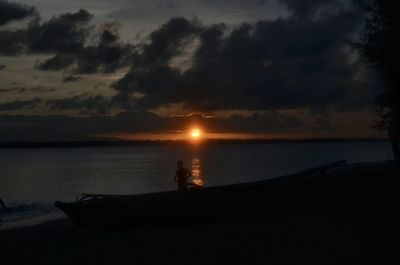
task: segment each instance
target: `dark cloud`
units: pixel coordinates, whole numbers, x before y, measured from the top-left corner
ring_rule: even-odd
[[[75,110],[79,110],[81,114],[89,114],[93,113],[100,114],[106,114],[110,109],[110,104],[109,100],[99,95],[95,96],[91,95],[77,95],[79,96],[74,96],[70,98],[51,99],[46,101],[46,104],[51,110],[56,111]]]
[[[68,13],[55,17],[53,17],[49,20],[42,23],[39,21],[30,25],[29,32],[29,50],[34,53],[67,53],[67,54],[79,52],[84,45],[87,37],[89,36],[90,30],[88,23],[92,18],[93,16],[85,10],[80,10],[75,13]]]
[[[69,75],[65,77],[64,76],[63,81],[64,83],[71,82],[76,82],[82,79],[80,78],[82,77],[77,76]]]
[[[197,20],[190,21],[184,18],[173,18],[169,20],[158,29],[152,32],[149,36],[149,43],[140,45],[140,52],[136,53],[133,66],[128,74],[116,83],[112,85],[120,94],[114,99],[116,104],[128,108],[132,107],[130,100],[130,94],[134,92],[141,92],[157,94],[162,97],[171,97],[169,89],[180,85],[179,83],[181,78],[179,70],[169,67],[168,64],[173,57],[181,54],[184,48],[196,35],[200,30],[200,26]]]
[[[119,93],[114,101],[118,105],[129,108],[133,106],[130,101],[131,94],[135,92],[146,93],[151,93],[158,97],[171,98],[171,88],[177,88],[180,86],[181,74],[179,70],[171,68],[168,64],[173,57],[181,54],[184,48],[200,31],[200,26],[197,20],[190,21],[184,18],[171,18],[157,30],[151,33],[149,38],[150,43],[141,45],[141,52],[135,55],[134,65],[126,76],[112,85]],[[155,101],[158,99],[151,99]]]
[[[38,98],[33,98],[35,99],[25,100],[17,100],[12,102],[0,103],[0,111],[11,111],[27,109],[32,109],[38,106],[38,104],[42,103],[42,100]]]
[[[134,51],[134,47],[132,45],[123,43],[120,39],[117,28],[109,26],[107,27],[103,27],[98,41],[96,44],[87,46],[82,49],[78,55],[77,60],[77,67],[76,72],[88,74],[98,72],[108,73],[115,72],[119,68],[130,65]]]
[[[20,20],[26,18],[35,14],[35,9],[34,7],[18,3],[11,2],[6,0],[0,0],[0,26],[4,25],[14,20]]]
[[[293,12],[292,16],[271,21],[262,21],[252,24],[243,23],[232,30],[221,24],[205,27],[181,18],[179,20],[180,27],[172,27],[175,20],[169,21],[159,30],[169,32],[173,28],[174,36],[169,43],[169,34],[161,34],[161,41],[156,38],[150,38],[150,42],[139,56],[143,61],[134,65],[124,78],[112,85],[119,94],[113,100],[125,107],[154,108],[171,104],[182,104],[188,109],[204,111],[233,109],[266,110],[298,108],[333,108],[337,110],[358,109],[367,106],[372,106],[373,96],[371,90],[370,80],[360,78],[364,65],[359,61],[352,61],[353,55],[349,45],[362,22],[362,13],[353,5],[344,6],[340,1],[301,1],[304,5],[300,6],[293,1],[284,1]],[[185,71],[173,68],[169,63],[187,41],[191,40],[196,33],[198,45],[194,53],[191,67]],[[323,10],[327,4],[332,11],[335,7],[337,12],[326,13],[323,17],[308,19],[311,15]],[[137,92],[143,97],[133,97]],[[153,36],[157,36],[160,31],[156,31]]]
[[[0,93],[23,93],[28,92],[41,93],[54,92],[55,90],[55,88],[51,88],[47,87],[38,86],[36,87],[27,88],[25,87],[20,87],[2,88],[0,89]]]
[[[75,13],[68,13],[53,17],[49,20],[42,23],[39,17],[38,17],[24,28],[18,30],[8,29],[0,30],[0,52],[4,55],[8,55],[10,56],[22,53],[49,54],[55,53],[66,54],[72,54],[77,52],[82,49],[92,28],[88,26],[88,22],[92,19],[92,15],[84,10],[80,10]]]
[[[141,108],[147,108],[176,102],[181,95],[175,93],[181,93],[177,90],[181,87],[181,81],[182,77],[180,71],[164,65],[154,66],[147,69],[140,68],[130,69],[132,70],[116,83],[112,85],[119,93],[113,99],[114,103],[124,108],[130,108],[134,107]],[[134,92],[145,93],[145,98],[138,101],[132,98]]]
[[[27,40],[27,32],[25,29],[15,30],[7,30],[9,29],[1,30],[0,28],[0,55],[11,56],[13,56],[18,55],[27,50],[26,46]]]
[[[56,53],[53,57],[39,64],[37,67],[43,70],[55,70],[57,71],[67,69],[77,73],[93,73],[100,72],[109,73],[130,63],[133,50],[133,46],[122,42],[118,33],[119,23],[107,23],[103,25],[99,31],[88,25],[93,16],[83,9],[76,13],[70,13],[55,17],[44,23],[31,27],[30,31],[33,36],[36,35],[42,36],[36,41],[31,41],[30,48],[31,52]],[[95,36],[94,42],[89,40]]]
[[[54,112],[73,111],[79,111],[80,114],[88,115],[89,114],[103,115],[109,113],[112,106],[110,100],[102,96],[98,95],[92,95],[84,94],[66,98],[44,99],[36,98],[25,100],[18,100],[10,102],[0,103],[0,111],[17,111],[29,109],[33,109],[39,107],[46,107]],[[15,93],[34,92],[36,93],[54,91],[53,89],[49,88],[35,87],[37,88],[19,88],[1,89],[0,93],[14,92]]]
[[[25,28],[16,30],[10,29],[6,29],[0,30],[0,55],[13,56],[25,53],[30,54],[44,54],[53,56],[43,62],[37,62],[36,67],[42,70],[52,70],[57,71],[66,70],[77,73],[93,73],[100,72],[107,73],[114,72],[116,69],[131,64],[134,46],[123,42],[120,38],[118,31],[119,24],[114,22],[105,23],[99,29],[89,24],[94,16],[84,9],[74,13],[66,13],[52,18],[44,22],[37,18],[33,21]]]
[[[92,36],[95,32],[93,28],[86,26],[86,19],[82,25],[77,23],[73,24],[75,29],[72,34],[76,35],[76,42],[72,42],[64,48],[56,51],[58,53],[51,58],[39,64],[38,67],[43,70],[55,70],[57,71],[66,69],[76,73],[83,73],[87,74],[99,72],[108,73],[116,71],[118,68],[123,67],[131,63],[134,50],[134,46],[122,42],[117,30],[117,24],[105,24],[108,26],[103,26],[99,33],[96,33],[98,36],[95,41],[87,45],[89,36]],[[58,38],[63,41],[65,37]]]
[[[74,55],[66,54],[58,54],[43,62],[37,62],[36,64],[36,68],[46,71],[52,70],[55,71],[60,71],[66,69],[67,69],[72,65],[73,65],[75,61],[75,57]]]
[[[175,56],[179,54],[187,43],[199,30],[199,26],[197,20],[189,21],[184,18],[179,17],[177,18],[172,18],[165,23],[157,30],[152,32],[149,37],[150,43],[143,45],[143,50],[136,62],[138,64],[142,66],[164,65],[170,61]]]
[[[0,111],[17,111],[37,108],[38,107],[46,107],[50,110],[54,112],[73,111],[77,111],[81,114],[87,115],[90,114],[101,115],[108,114],[112,106],[110,100],[102,96],[98,95],[92,95],[84,94],[67,98],[41,99],[37,97],[32,99],[24,100],[18,100],[10,102],[0,103]],[[37,88],[24,89],[26,88],[19,88],[1,89],[0,93],[15,92],[13,93],[36,92],[36,93],[41,92],[55,91],[50,88],[35,87]]]

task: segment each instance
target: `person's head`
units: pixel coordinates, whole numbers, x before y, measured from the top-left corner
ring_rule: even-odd
[[[183,164],[184,165],[183,161],[179,160],[177,162],[177,167],[179,168],[183,168]]]

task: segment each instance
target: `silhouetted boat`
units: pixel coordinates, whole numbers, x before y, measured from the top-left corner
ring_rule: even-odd
[[[210,220],[218,220],[303,214],[310,211],[315,213],[333,215],[344,213],[350,215],[357,214],[379,216],[397,213],[394,209],[397,201],[399,168],[395,161],[353,164],[348,164],[342,160],[289,175],[261,181],[247,183],[197,189],[190,190],[185,192],[171,191],[137,195],[116,195],[84,194],[78,201],[70,203],[57,202],[56,206],[63,210],[72,220],[82,227],[126,226],[149,223],[186,223]]]
[[[289,203],[285,196],[290,192],[290,187],[312,176],[333,168],[345,165],[347,161],[343,160],[310,169],[294,174],[267,180],[255,182],[189,190],[185,192],[171,191],[137,195],[118,195],[84,194],[75,202],[56,202],[55,206],[59,208],[76,223],[82,227],[124,226],[147,223],[177,223],[197,221],[208,219],[219,219],[267,215],[271,212],[284,209],[283,204],[294,206],[293,202]]]

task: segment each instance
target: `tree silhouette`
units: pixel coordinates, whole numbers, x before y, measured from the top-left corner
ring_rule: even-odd
[[[399,0],[356,0],[365,11],[365,24],[359,40],[356,44],[356,48],[358,48],[365,57],[370,67],[374,69],[379,73],[384,84],[384,91],[376,100],[377,113],[379,118],[374,127],[386,130],[392,142],[393,152],[396,159],[400,160],[399,140],[400,138],[400,73],[399,69],[400,57],[400,41],[399,37],[400,31],[400,18],[397,6]]]

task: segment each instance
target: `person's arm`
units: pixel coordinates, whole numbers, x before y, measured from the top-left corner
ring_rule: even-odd
[[[178,171],[176,171],[175,175],[173,180],[175,181],[173,182],[177,182],[178,180]]]
[[[3,209],[7,209],[6,205],[4,203],[0,197],[0,204],[5,208]]]

